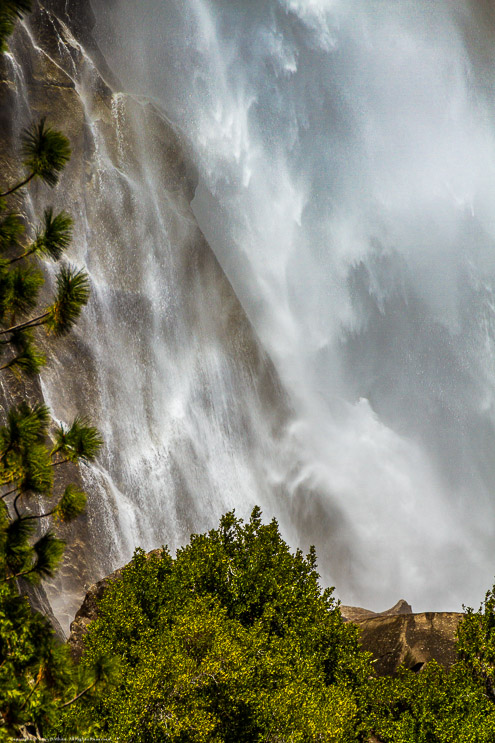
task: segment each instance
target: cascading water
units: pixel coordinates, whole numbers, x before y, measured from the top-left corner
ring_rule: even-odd
[[[69,28],[41,4],[36,16],[29,16],[12,37],[6,73],[13,137],[32,119],[47,113],[51,125],[61,128],[70,137],[73,154],[59,187],[52,192],[40,186],[33,188],[29,216],[34,220],[46,204],[70,210],[76,224],[69,260],[90,273],[92,293],[90,302],[74,332],[61,343],[50,343],[50,362],[42,376],[42,392],[55,417],[66,422],[83,413],[100,429],[106,445],[97,465],[80,468],[89,495],[87,518],[67,535],[69,560],[47,591],[54,610],[66,629],[84,595],[84,583],[100,578],[129,560],[136,545],[149,550],[167,543],[172,549],[187,540],[191,532],[215,526],[221,514],[232,507],[245,517],[257,502],[272,514],[286,471],[297,466],[297,455],[284,443],[289,410],[272,365],[261,349],[241,307],[197,225],[189,204],[192,194],[179,139],[151,106],[110,90]]]
[[[42,8],[39,25],[28,19],[10,44],[24,103],[17,127],[35,113],[47,113],[69,134],[76,154],[57,194],[36,193],[34,212],[46,202],[70,209],[78,226],[70,259],[90,271],[93,299],[72,340],[54,348],[42,387],[56,417],[65,420],[85,411],[101,429],[107,445],[98,465],[82,472],[90,493],[87,529],[100,576],[125,562],[135,546],[179,545],[193,531],[213,526],[222,512],[234,506],[243,517],[258,502],[268,518],[275,514],[292,546],[316,544],[323,581],[336,584],[342,600],[380,610],[404,594],[416,609],[458,609],[461,602],[477,603],[491,582],[495,555],[491,536],[495,502],[494,353],[495,224],[490,213],[495,193],[494,79],[491,72],[489,7],[464,1],[330,0],[92,0],[98,43],[126,92],[111,92],[70,29]],[[51,591],[59,615],[72,610]],[[229,281],[230,286],[198,229],[198,223]],[[42,97],[36,81],[49,77]]]
[[[476,602],[490,583],[495,567],[493,540],[495,489],[494,375],[493,367],[495,250],[493,209],[495,192],[494,68],[486,45],[494,21],[489,4],[447,1],[347,0],[163,0],[92,2],[97,18],[96,36],[106,58],[128,90],[150,97],[168,116],[185,139],[198,172],[193,211],[289,393],[296,417],[288,432],[304,463],[297,473],[284,476],[276,514],[300,541],[317,543],[323,575],[337,580],[343,597],[376,607],[394,599],[400,590],[418,608],[458,608],[461,601]],[[336,534],[349,545],[348,563],[336,545]]]

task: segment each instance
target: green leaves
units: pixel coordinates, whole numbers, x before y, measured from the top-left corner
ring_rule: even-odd
[[[86,674],[75,673],[66,649],[58,644],[47,622],[31,610],[26,600],[17,594],[17,580],[35,583],[54,575],[63,553],[64,543],[45,523],[50,516],[63,523],[71,522],[85,510],[86,494],[72,483],[57,493],[60,479],[53,477],[59,465],[93,460],[102,444],[100,434],[83,418],[77,418],[69,427],[59,426],[54,431],[55,446],[49,438],[50,418],[47,406],[23,403],[8,410],[4,425],[0,427],[0,740],[24,737],[31,731],[40,739],[61,708],[72,704],[87,694],[98,684],[109,686],[116,665],[101,655]],[[66,212],[54,213],[52,208],[45,209],[41,222],[33,234],[25,226],[24,215],[6,209],[6,198],[37,178],[52,187],[56,185],[71,153],[67,137],[49,126],[44,118],[24,131],[22,137],[22,155],[25,172],[17,183],[0,194],[0,332],[1,370],[17,374],[37,374],[47,359],[36,343],[36,329],[41,327],[57,336],[68,333],[89,298],[89,281],[86,273],[64,265],[57,271],[54,297],[49,306],[35,313],[44,279],[37,262],[40,257],[59,261],[68,249],[72,236],[72,219]],[[16,23],[31,7],[30,0],[0,0],[0,50],[5,51],[5,41]],[[54,505],[47,511],[44,504],[49,497]]]
[[[14,332],[10,340],[11,347],[15,354],[11,359],[0,368],[0,370],[9,369],[15,373],[21,372],[28,376],[32,376],[37,375],[46,363],[46,357],[44,353],[37,348],[33,341],[32,332],[28,329]]]
[[[489,699],[495,703],[495,586],[486,593],[484,601],[477,613],[471,608],[465,609],[465,616],[457,631],[457,653],[465,671],[477,684],[481,685]]]
[[[7,213],[4,217],[0,219],[0,253],[4,253],[13,248],[17,248],[21,246],[21,239],[25,231],[24,225],[20,214],[13,212],[11,213]],[[5,204],[0,202],[0,215],[4,210]]]
[[[5,575],[6,568],[11,569],[13,573],[18,573],[28,569],[32,552],[28,539],[32,536],[34,527],[31,522],[18,519],[14,520],[4,522],[2,530],[2,541],[3,547],[0,561]]]
[[[56,537],[50,530],[40,538],[33,546],[36,557],[33,567],[25,574],[25,578],[33,582],[39,582],[42,578],[53,577],[55,570],[59,563],[64,551],[65,542]]]
[[[19,478],[17,481],[17,487],[20,492],[25,492],[32,491],[36,493],[47,495],[51,492],[53,481],[53,470],[47,447],[43,444],[32,444],[23,454],[20,464]]]
[[[68,429],[63,424],[57,428],[55,434],[55,445],[52,453],[58,453],[72,462],[76,463],[80,461],[90,462],[94,460],[102,445],[102,439],[98,431],[95,427],[90,426],[86,418],[82,417],[77,417]]]
[[[102,652],[121,658],[120,682],[112,689],[74,704],[66,713],[64,731],[87,729],[93,723],[102,734],[137,742],[226,741],[326,741],[334,743],[356,743],[360,722],[351,679],[367,679],[371,672],[368,657],[358,649],[355,628],[344,623],[328,592],[322,592],[314,566],[314,550],[308,562],[300,552],[292,553],[280,535],[276,521],[263,525],[259,508],[245,524],[231,513],[222,518],[218,529],[197,536],[172,559],[166,550],[147,556],[140,550],[102,597],[98,618],[90,628],[82,663],[89,666]],[[325,671],[329,656],[333,659],[332,677]]]
[[[397,678],[373,679],[363,690],[363,696],[360,704],[368,708],[368,726],[382,743],[488,743],[492,743],[495,729],[495,706],[487,698],[481,686],[473,683],[466,674],[461,663],[456,663],[448,672],[433,661],[424,666],[420,673],[403,670]]]
[[[292,553],[281,538],[276,522],[263,524],[258,509],[246,525],[231,512],[222,518],[218,529],[191,537],[191,543],[178,551],[174,560],[165,549],[146,555],[141,549],[101,598],[98,617],[90,626],[81,665],[88,668],[104,653],[120,658],[119,678],[113,687],[94,692],[70,705],[53,732],[69,734],[83,730],[140,743],[187,742],[248,743],[255,741],[358,743],[374,740],[390,743],[494,743],[495,705],[491,698],[495,651],[495,586],[478,614],[469,609],[459,631],[459,660],[448,672],[433,661],[417,674],[404,670],[395,678],[375,678],[367,655],[358,648],[355,626],[344,624],[329,592],[319,588],[314,549],[306,558],[299,552]]]
[[[32,241],[26,241],[22,216],[15,212],[5,213],[6,196],[15,192],[35,178],[39,178],[50,186],[54,186],[70,156],[70,147],[67,139],[62,133],[51,128],[44,118],[24,131],[22,138],[23,163],[29,172],[23,180],[0,195],[0,253],[4,256],[0,261],[0,322],[5,326],[0,331],[0,342],[6,357],[0,371],[10,370],[18,374],[37,374],[45,362],[44,354],[37,348],[33,336],[21,333],[44,325],[48,332],[58,336],[64,335],[70,331],[89,299],[89,280],[87,274],[70,266],[62,266],[55,279],[56,287],[52,302],[42,313],[19,322],[18,317],[29,315],[37,305],[40,290],[44,283],[43,274],[33,262],[35,258],[48,258],[59,262],[71,243],[73,220],[65,211],[55,214],[51,207],[45,209],[42,220]]]
[[[83,271],[77,271],[70,267],[63,266],[56,278],[56,290],[55,301],[48,309],[46,322],[48,329],[56,335],[63,335],[68,332],[79,317],[82,309],[88,302],[90,292],[88,275]]]
[[[23,401],[19,406],[9,408],[6,425],[0,428],[0,459],[5,470],[5,458],[11,452],[19,454],[27,451],[31,445],[43,442],[47,435],[50,418],[48,407],[43,404],[36,404],[32,406]]]
[[[42,257],[48,257],[54,260],[59,260],[71,243],[72,235],[73,220],[67,213],[63,211],[58,214],[54,215],[52,208],[47,208],[44,213],[42,226],[38,230],[35,240],[28,252]]]
[[[101,445],[100,433],[83,418],[77,418],[70,427],[58,426],[55,431],[55,447],[49,447],[48,430],[50,419],[48,409],[43,405],[29,406],[26,402],[9,411],[6,425],[0,428],[0,484],[4,491],[0,496],[0,560],[7,581],[13,576],[21,574],[31,581],[37,581],[53,572],[63,550],[63,543],[50,533],[31,545],[33,522],[52,515],[61,522],[68,522],[78,517],[84,510],[86,502],[86,494],[73,484],[69,484],[58,498],[54,507],[47,513],[32,512],[28,505],[32,493],[53,497],[54,472],[57,465],[67,462],[92,461],[96,455]],[[13,514],[5,506],[11,499]]]
[[[31,10],[32,4],[30,0],[2,0],[0,7],[0,54],[7,51],[6,39],[13,33],[16,21],[22,19],[23,15]]]
[[[54,512],[55,516],[61,521],[66,523],[73,520],[83,513],[86,505],[87,497],[85,493],[73,485],[68,485],[65,490]]]
[[[10,294],[6,302],[5,311],[11,313],[15,316],[19,314],[27,313],[35,307],[38,299],[39,290],[44,285],[44,279],[40,270],[30,265],[14,266],[9,274]]]
[[[59,175],[70,158],[71,152],[69,141],[63,134],[46,125],[46,119],[42,118],[39,122],[24,130],[21,140],[22,144],[21,150],[23,158],[23,163],[28,172],[53,187],[58,181]]]

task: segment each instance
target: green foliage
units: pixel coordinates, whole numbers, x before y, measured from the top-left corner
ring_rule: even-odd
[[[63,211],[58,214],[54,215],[51,207],[44,211],[42,226],[38,230],[36,238],[28,251],[41,257],[48,257],[54,260],[60,260],[64,251],[68,248],[71,242],[73,221],[69,214]]]
[[[53,470],[52,463],[47,448],[44,444],[33,444],[26,449],[23,455],[17,462],[17,466],[14,475],[18,494],[21,495],[30,491],[40,494],[49,495],[53,484]]]
[[[463,670],[473,683],[482,688],[491,702],[495,703],[495,586],[486,593],[485,599],[478,612],[474,612],[472,608],[465,608],[465,617],[458,630],[457,637],[457,649],[459,658],[462,663]]]
[[[82,309],[89,299],[90,290],[88,275],[83,271],[76,271],[70,267],[62,266],[56,278],[56,295],[53,303],[48,309],[46,324],[49,330],[56,335],[64,335],[70,330],[80,315]]]
[[[39,739],[59,719],[62,709],[67,708],[84,694],[90,694],[98,683],[103,689],[112,683],[118,666],[117,662],[104,657],[97,658],[92,666],[76,667],[71,658],[67,647],[57,640],[47,619],[32,610],[26,598],[19,595],[15,586],[10,582],[0,582],[0,741],[25,737],[24,730]]]
[[[3,315],[9,314],[12,318],[30,311],[36,306],[40,289],[44,283],[44,279],[40,270],[32,265],[21,265],[10,268],[0,279],[4,286],[4,291],[1,293],[4,299],[3,306]]]
[[[223,517],[217,530],[191,537],[191,543],[172,557],[165,549],[148,557],[139,549],[119,580],[108,589],[100,603],[100,615],[90,629],[82,667],[104,653],[120,658],[120,683],[72,706],[57,732],[87,731],[131,741],[284,741],[358,741],[364,726],[356,704],[356,691],[372,672],[368,656],[359,651],[356,628],[343,622],[330,590],[320,590],[313,551],[305,558],[299,550],[293,555],[280,535],[276,521],[263,525],[257,508],[246,525],[231,513]]]
[[[54,512],[57,518],[63,522],[69,522],[73,520],[83,513],[86,505],[87,496],[85,492],[70,484],[66,488]]]
[[[433,661],[424,666],[420,673],[403,670],[397,678],[383,678],[374,680],[366,687],[367,701],[369,708],[369,724],[382,743],[462,743],[493,743],[495,731],[495,707],[486,697],[479,685],[473,684],[465,674],[461,664],[455,664],[449,672]]]
[[[55,467],[65,462],[92,461],[102,444],[98,432],[83,419],[77,418],[69,428],[57,427],[55,434],[56,445],[52,446],[48,436],[50,417],[45,406],[22,403],[8,412],[5,425],[0,428],[0,541],[2,545],[0,581],[9,582],[19,577],[34,583],[53,574],[62,555],[64,543],[49,531],[36,540],[34,524],[41,519],[54,515],[61,521],[70,521],[83,511],[86,495],[72,484],[56,497],[53,491]],[[6,213],[5,198],[0,203],[2,218],[0,225],[0,250],[3,256],[0,266],[0,328],[0,349],[7,357],[0,369],[22,374],[37,374],[45,361],[45,355],[37,347],[34,334],[36,328],[45,325],[47,330],[57,335],[68,333],[89,298],[89,284],[87,275],[68,266],[61,266],[56,279],[56,291],[52,302],[42,314],[18,322],[17,317],[30,313],[37,306],[39,293],[44,281],[42,272],[34,262],[38,256],[59,260],[71,242],[73,220],[64,212],[55,215],[51,208],[45,210],[42,222],[31,242],[27,241],[23,220],[16,212]],[[30,172],[26,178],[3,195],[9,195],[36,177],[53,186],[70,155],[69,143],[64,135],[50,128],[43,119],[23,133],[23,149],[24,165]],[[40,495],[57,499],[52,509],[44,514],[33,508],[33,498]]]
[[[19,596],[14,586],[8,583],[0,583],[0,740],[5,740],[9,734],[17,735],[22,725],[28,723],[39,730],[53,719],[57,712],[59,696],[72,690],[67,653],[66,649],[54,640],[53,632],[46,619],[39,614],[33,613],[26,598]]]
[[[34,582],[38,582],[44,578],[53,576],[64,551],[65,543],[59,539],[51,532],[47,532],[34,543],[33,547],[36,557],[35,564],[23,575]]]
[[[362,689],[361,706],[368,710],[368,724],[382,743],[482,743],[492,743],[495,739],[495,587],[486,594],[484,603],[476,613],[471,608],[465,609],[465,615],[458,628],[456,649],[457,659],[453,666],[447,670],[432,662],[426,664],[418,675],[404,669],[397,678],[385,678],[373,680]]]
[[[42,118],[39,122],[24,130],[21,141],[22,149],[23,163],[29,174],[39,178],[48,185],[54,187],[57,183],[61,172],[70,158],[71,152],[69,141],[62,133],[46,125],[46,119]]]
[[[71,426],[67,428],[62,424],[55,430],[54,439],[55,444],[52,453],[61,455],[68,460],[75,463],[82,461],[88,462],[93,461],[102,445],[102,439],[98,431],[95,427],[90,426],[87,419],[83,417],[76,417]]]
[[[8,572],[17,574],[28,570],[31,565],[34,556],[34,552],[31,547],[28,540],[32,536],[34,529],[34,525],[30,520],[22,519],[9,519],[7,509],[4,507],[0,509],[2,513],[2,517],[0,521],[1,528],[0,535],[0,543],[2,544],[1,563],[0,562],[1,574],[4,579]]]
[[[19,406],[11,408],[8,412],[6,425],[0,428],[0,460],[3,464],[10,453],[15,455],[22,454],[33,444],[43,442],[47,434],[50,421],[50,415],[47,406],[39,403],[32,406],[23,401]]]
[[[314,551],[305,557],[298,551],[293,554],[281,538],[275,521],[263,526],[258,508],[246,525],[231,513],[223,517],[217,530],[191,537],[190,544],[178,551],[175,560],[165,548],[147,556],[140,549],[100,601],[98,617],[89,628],[82,668],[106,652],[119,659],[120,667],[116,684],[74,704],[51,730],[51,734],[88,733],[128,741],[216,743],[341,741],[347,743],[455,743],[492,743],[495,739],[495,706],[492,694],[495,663],[495,588],[488,593],[483,607],[476,613],[468,609],[458,632],[457,661],[449,671],[430,661],[418,674],[404,669],[394,678],[376,678],[368,657],[359,648],[356,628],[343,622],[329,590],[320,590]]]
[[[34,583],[53,573],[63,550],[63,543],[48,533],[32,544],[33,521],[52,515],[65,522],[75,519],[83,510],[86,500],[85,494],[74,485],[68,485],[62,494],[55,496],[53,492],[54,468],[66,462],[92,461],[97,454],[102,442],[96,429],[88,425],[85,419],[77,418],[67,430],[61,425],[56,430],[54,448],[48,436],[50,416],[45,405],[29,406],[26,402],[9,410],[6,425],[0,428],[0,486],[4,485],[4,492],[0,496],[0,509],[5,514],[0,524],[0,543],[3,547],[0,557],[0,566],[6,580],[21,575]],[[57,500],[49,513],[32,513],[31,499],[37,493]],[[12,503],[10,512],[6,505]]]
[[[23,15],[31,10],[32,5],[31,0],[0,0],[0,54],[7,51],[6,39],[13,33],[16,21],[22,19]]]
[[[0,218],[0,253],[3,254],[12,248],[18,248],[21,244],[21,239],[25,231],[25,228],[21,216],[13,211]],[[5,201],[0,199],[0,215],[5,211]]]
[[[18,587],[24,581],[35,584],[54,575],[64,550],[64,543],[46,523],[51,516],[58,522],[70,522],[84,511],[86,494],[71,483],[60,493],[54,485],[55,468],[68,462],[93,461],[102,443],[97,430],[80,417],[68,428],[58,426],[50,439],[51,420],[47,406],[23,402],[9,410],[0,431],[0,740],[33,736],[39,739],[60,713],[99,685],[108,684],[115,672],[115,662],[99,655],[83,668],[75,668],[66,649],[60,646],[46,620],[31,610],[26,599],[19,596]],[[6,198],[37,178],[53,187],[70,156],[69,142],[63,134],[51,128],[42,120],[23,132],[22,143],[23,164],[27,171],[19,182],[0,195],[0,352],[3,356],[1,371],[10,371],[16,375],[37,374],[45,362],[45,355],[37,346],[36,329],[41,327],[59,337],[70,330],[89,298],[89,281],[85,273],[64,264],[59,268],[52,302],[39,314],[33,316],[44,281],[38,258],[61,259],[72,241],[72,219],[65,211],[55,214],[51,208],[45,209],[41,222],[30,239],[22,216],[16,211],[8,211]],[[5,51],[5,39],[12,30],[15,20],[30,8],[30,3],[0,0],[0,44]],[[45,498],[54,502],[50,510],[43,510]]]
[[[6,211],[6,198],[0,198],[0,323],[0,351],[5,357],[0,371],[10,371],[16,374],[36,375],[47,361],[45,355],[37,346],[33,331],[42,326],[50,333],[60,337],[70,331],[89,298],[89,281],[85,272],[63,264],[57,273],[55,291],[52,301],[41,314],[26,318],[38,304],[40,291],[44,283],[44,278],[36,259],[45,257],[59,262],[72,240],[72,218],[65,211],[55,214],[52,208],[45,208],[41,222],[30,241],[20,214]],[[23,131],[23,148],[24,164],[29,172],[25,178],[2,195],[6,197],[37,177],[52,186],[56,184],[60,173],[70,156],[69,142],[63,134],[47,126],[45,119]]]
[[[32,376],[37,375],[46,363],[46,355],[33,343],[33,333],[28,327],[26,329],[14,332],[11,337],[10,342],[14,354],[10,360],[0,368],[0,371],[8,368],[19,376],[21,374],[28,376]]]

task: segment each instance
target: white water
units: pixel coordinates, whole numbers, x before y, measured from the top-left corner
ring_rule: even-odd
[[[494,82],[489,47],[493,18],[482,3],[422,0],[180,0],[94,0],[97,41],[126,89],[154,99],[186,139],[199,176],[192,209],[273,361],[297,413],[287,438],[304,462],[297,475],[282,472],[276,512],[293,541],[316,542],[325,579],[338,580],[342,599],[380,608],[404,594],[416,610],[458,608],[462,601],[477,604],[495,573],[494,509],[495,497],[494,372],[495,176]]]
[[[96,35],[108,61],[132,96],[104,91],[93,63],[68,30],[55,24],[52,58],[36,44],[36,24],[20,26],[12,45],[12,84],[16,89],[15,130],[43,112],[70,136],[75,154],[57,192],[33,191],[32,216],[47,202],[70,209],[77,223],[71,260],[90,271],[92,300],[73,338],[52,348],[52,363],[43,376],[43,391],[57,418],[67,420],[86,411],[102,431],[107,445],[98,465],[83,472],[90,494],[87,533],[94,544],[75,547],[99,576],[127,561],[138,543],[146,549],[183,543],[191,532],[214,526],[223,511],[233,507],[244,517],[259,502],[267,518],[275,514],[293,547],[316,543],[323,581],[335,584],[343,601],[382,610],[403,595],[416,609],[459,609],[462,602],[477,604],[495,574],[494,518],[495,470],[494,387],[495,172],[491,16],[481,3],[380,0],[232,1],[92,0],[97,17]],[[144,101],[151,97],[185,142],[198,179],[191,212],[179,146]],[[254,340],[231,291],[197,230],[195,215],[283,382],[288,405]],[[41,96],[32,72],[61,78]],[[54,605],[60,615],[71,610],[65,599]]]
[[[87,516],[67,531],[67,563],[47,590],[54,610],[66,630],[85,593],[84,582],[93,582],[129,560],[136,545],[149,550],[167,543],[172,549],[187,541],[191,532],[214,527],[222,513],[234,507],[246,517],[256,502],[273,515],[282,483],[297,469],[298,458],[286,429],[290,413],[270,362],[264,355],[235,296],[199,230],[190,206],[190,191],[180,146],[174,134],[150,106],[105,88],[92,61],[66,26],[46,12],[19,25],[11,43],[6,73],[12,95],[7,107],[14,138],[29,121],[47,113],[51,125],[68,133],[74,153],[58,187],[52,191],[38,184],[29,190],[29,219],[34,221],[46,204],[70,210],[76,225],[69,260],[89,272],[91,280],[91,300],[74,332],[61,343],[48,341],[50,362],[42,376],[42,392],[56,419],[68,422],[77,414],[87,414],[104,435],[105,447],[96,466],[80,468],[89,496]],[[54,269],[47,265],[48,279]]]

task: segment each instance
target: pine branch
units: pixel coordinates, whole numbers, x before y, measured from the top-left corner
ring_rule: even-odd
[[[32,407],[24,402],[8,411],[7,424],[0,429],[0,444],[3,450],[0,456],[1,465],[10,452],[22,453],[28,447],[36,443],[43,443],[47,434],[50,417],[49,411],[46,405],[37,404]]]
[[[52,332],[57,336],[65,335],[72,327],[78,318],[82,310],[89,300],[90,292],[88,275],[82,270],[76,271],[72,266],[62,266],[56,278],[56,287],[55,300],[48,309],[48,332]]]
[[[25,227],[21,215],[15,212],[9,212],[0,222],[0,253],[3,253],[13,247],[17,248],[22,247],[20,240],[21,236],[25,231]],[[0,198],[0,213],[2,213],[4,208],[2,200]]]
[[[99,679],[97,679],[72,699],[65,703],[59,706],[58,709],[62,709],[72,704],[79,699],[85,694],[88,692],[98,683]]]
[[[0,583],[3,582],[7,582],[14,579],[21,577],[23,577],[32,573],[35,572],[36,568],[35,566],[28,570],[22,571],[18,573],[12,574],[12,575],[2,579],[0,579]]]
[[[16,492],[18,488],[17,489],[17,485],[15,488],[0,496],[0,499],[3,499],[12,494]]]
[[[4,330],[0,331],[0,335],[2,335],[16,331],[26,328],[30,328],[38,326],[44,324],[43,320],[49,316],[50,312],[46,312],[30,320],[23,322]]]
[[[69,214],[63,211],[54,216],[52,207],[45,209],[43,217],[43,228],[38,229],[35,240],[32,243],[21,255],[11,259],[8,263],[8,266],[30,256],[35,255],[51,258],[53,260],[59,260],[64,252],[70,245],[72,238],[72,231],[73,221]]]
[[[36,173],[31,172],[29,176],[22,181],[11,188],[5,192],[0,194],[0,198],[5,197],[13,193],[21,188],[26,185],[35,177]]]
[[[38,677],[36,681],[28,695],[23,703],[20,708],[21,710],[24,709],[24,708],[41,681],[42,676],[41,675],[41,665],[38,673]]]
[[[29,569],[18,572],[0,581],[3,582],[19,577],[24,577],[34,574],[34,580],[40,580],[44,577],[49,577],[53,575],[57,565],[63,553],[65,543],[61,540],[55,537],[52,532],[47,532],[33,545],[32,549],[36,554],[36,561]],[[19,518],[12,523],[21,529],[32,529],[24,519]]]
[[[21,516],[17,507],[17,502],[23,494],[23,491],[20,491],[16,496],[16,497],[13,502],[13,507],[15,511],[17,518],[19,519],[22,517]]]
[[[52,462],[47,466],[54,467],[70,462],[72,462],[72,460],[68,458],[53,462]],[[18,490],[18,486],[17,486],[6,493],[0,495],[0,500],[4,499],[8,496],[14,493]]]
[[[54,462],[52,462],[50,466],[54,467],[59,465],[67,463],[71,461],[71,460],[67,458]]]
[[[57,511],[57,507],[50,511],[42,514],[25,516],[23,515],[20,517],[22,521],[34,520],[38,520],[52,515]]]
[[[34,124],[29,128],[24,130],[22,138],[22,153],[24,157],[24,165],[33,175],[38,177],[52,187],[58,182],[59,174],[63,169],[70,158],[71,152],[69,142],[63,134],[46,125],[46,119],[42,118],[38,124]]]
[[[12,340],[12,345],[17,346],[18,353],[5,364],[0,367],[0,372],[6,370],[10,370],[14,375],[19,376],[22,371],[27,375],[34,375],[38,374],[40,370],[46,363],[46,356],[40,351],[36,347],[29,339],[23,338],[21,343],[15,343]]]
[[[0,54],[7,51],[7,47],[6,40],[12,33],[14,29],[16,21],[22,19],[23,15],[31,10],[32,5],[31,0],[1,0],[0,7]]]

